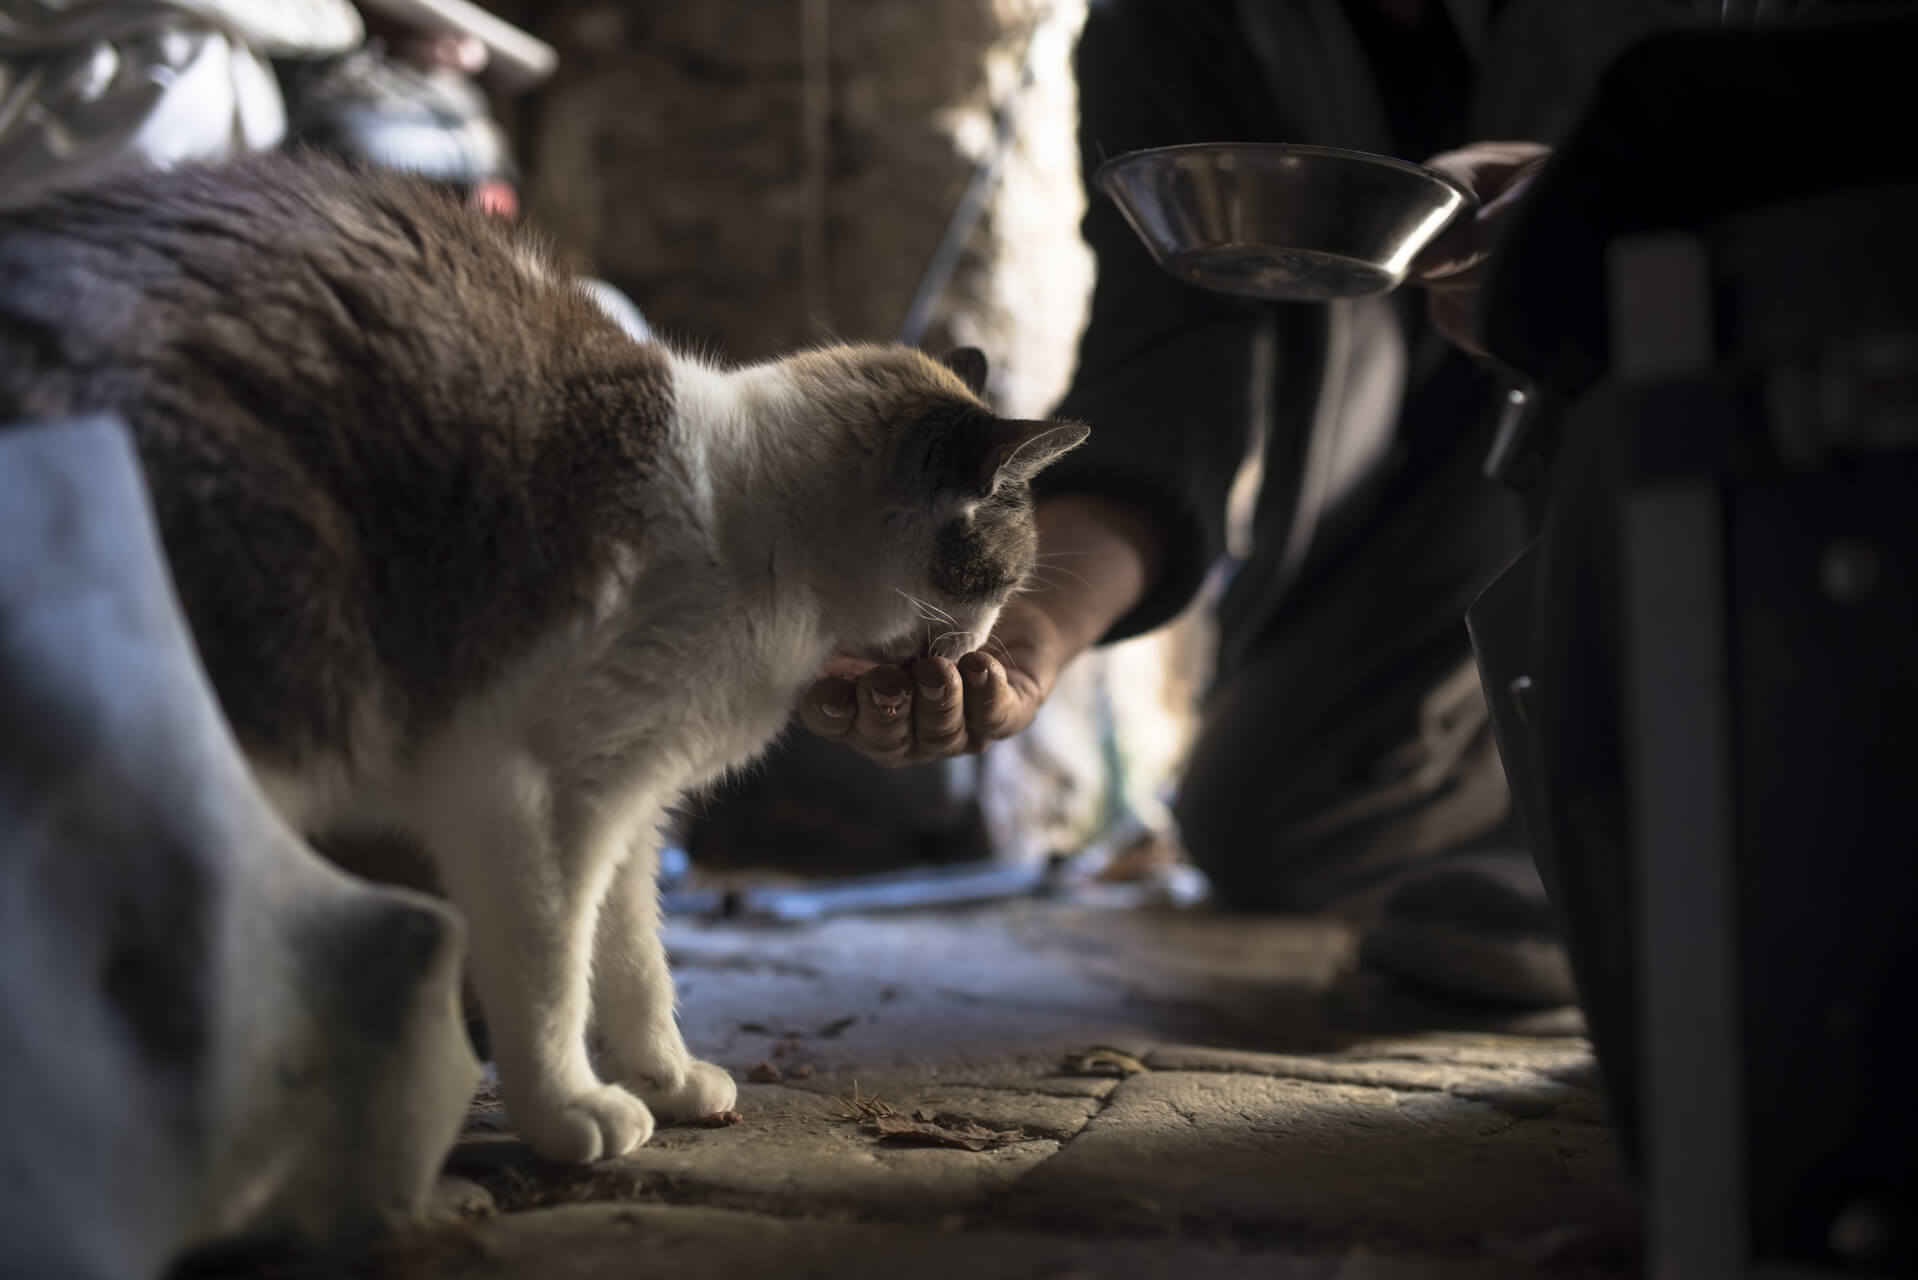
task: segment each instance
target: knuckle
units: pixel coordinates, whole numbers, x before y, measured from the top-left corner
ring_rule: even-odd
[[[892,749],[909,736],[899,727],[861,723],[853,732],[854,738],[863,746],[874,751],[884,751]]]
[[[919,744],[922,749],[934,755],[942,757],[954,754],[962,750],[968,742],[970,736],[963,726],[952,730],[930,735],[924,734],[920,735]]]

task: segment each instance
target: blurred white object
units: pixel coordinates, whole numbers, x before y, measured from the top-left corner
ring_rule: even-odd
[[[489,72],[497,87],[508,92],[523,92],[551,77],[558,63],[557,52],[549,45],[492,14],[468,0],[362,0],[367,8],[421,29],[475,37],[486,46]]]
[[[269,59],[334,56],[362,44],[365,29],[350,0],[174,0],[168,3],[103,3],[84,0],[0,0],[0,200],[20,200],[49,185],[78,180],[134,159],[163,166],[273,147],[285,134],[287,113]]]
[[[0,0],[0,56],[9,58],[39,50],[67,47],[182,22],[199,28],[219,30],[268,57],[313,57],[342,53],[363,43],[364,25],[352,0]]]
[[[651,342],[655,337],[636,304],[624,293],[606,281],[595,278],[583,278],[578,282],[581,289],[590,297],[637,342]]]
[[[417,1215],[457,1134],[479,1073],[458,1012],[464,931],[452,910],[426,897],[360,883],[322,861],[261,796],[220,712],[174,595],[130,435],[114,421],[100,419],[0,428],[0,739],[0,1181],[0,1276],[25,1280],[148,1280],[189,1249],[243,1234],[314,1245],[342,1241]]]

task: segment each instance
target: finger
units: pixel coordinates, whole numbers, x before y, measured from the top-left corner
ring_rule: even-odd
[[[911,743],[911,701],[910,682],[906,672],[898,666],[885,665],[871,669],[859,679],[852,739],[863,749],[877,757],[886,758],[903,754]]]
[[[1490,200],[1509,182],[1511,175],[1540,161],[1550,154],[1550,147],[1530,142],[1490,142],[1475,144],[1433,156],[1424,162],[1424,167],[1440,172],[1465,186],[1482,199]]]
[[[914,662],[911,671],[916,688],[913,697],[913,736],[917,757],[936,758],[960,753],[965,747],[967,736],[962,678],[957,667],[946,658],[928,657]]]
[[[1457,220],[1436,238],[1414,261],[1410,273],[1414,280],[1426,283],[1457,277],[1477,266],[1483,257],[1483,238],[1478,216],[1475,212]]]
[[[975,652],[960,659],[959,669],[965,688],[965,716],[967,727],[973,740],[980,743],[1005,737],[1016,730],[1018,706],[1002,665],[991,655]]]
[[[1508,180],[1503,183],[1496,195],[1489,199],[1479,213],[1481,222],[1501,222],[1525,197],[1545,165],[1544,159],[1540,158],[1522,166],[1511,174]]]
[[[1412,270],[1414,278],[1427,285],[1476,283],[1512,214],[1524,197],[1536,175],[1538,166],[1534,165],[1517,176],[1492,199],[1445,231],[1415,260]]]
[[[1428,314],[1433,325],[1441,335],[1462,349],[1476,356],[1485,357],[1489,354],[1483,343],[1480,290],[1476,287],[1448,287],[1440,285],[1431,288],[1428,295]]]
[[[850,681],[855,681],[868,671],[881,664],[866,658],[851,654],[839,653],[828,659],[823,674],[843,677]]]
[[[802,723],[815,734],[831,739],[844,738],[853,728],[857,687],[852,680],[833,676],[816,681],[801,699],[800,716]]]
[[[1414,259],[1411,275],[1421,281],[1443,278],[1461,273],[1476,265],[1482,257],[1483,231],[1481,224],[1482,206],[1469,208],[1455,219]],[[1446,172],[1467,189],[1477,191],[1469,174],[1444,168],[1435,161],[1432,166]]]
[[[1424,281],[1453,278],[1477,269],[1487,256],[1503,221],[1550,154],[1550,149],[1533,143],[1485,143],[1432,157],[1425,164],[1469,189],[1481,202],[1480,207],[1454,222],[1421,253],[1411,269],[1414,278]]]

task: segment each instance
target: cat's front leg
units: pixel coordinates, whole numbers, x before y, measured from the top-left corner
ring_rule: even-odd
[[[622,1154],[650,1138],[655,1119],[640,1098],[594,1074],[585,1041],[596,909],[624,851],[620,834],[589,806],[555,794],[550,779],[535,765],[515,762],[481,784],[462,787],[458,801],[441,807],[426,834],[450,896],[469,921],[469,969],[482,1006],[507,1111],[521,1137],[543,1158],[566,1163],[582,1163]]]
[[[661,915],[656,883],[659,845],[655,824],[648,822],[635,835],[630,853],[612,882],[600,913],[593,989],[594,1019],[607,1053],[606,1074],[632,1087],[663,1123],[685,1122],[732,1108],[737,1099],[737,1085],[723,1068],[691,1057],[675,1018],[675,996],[660,929]]]

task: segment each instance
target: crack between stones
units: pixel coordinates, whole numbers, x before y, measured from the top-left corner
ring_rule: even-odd
[[[1329,1075],[1320,1076],[1304,1074],[1265,1072],[1225,1066],[1156,1068],[1150,1073],[1161,1075],[1205,1075],[1244,1076],[1306,1084],[1323,1084],[1410,1094],[1445,1094],[1466,1100],[1482,1102],[1496,1106],[1497,1090],[1463,1091],[1452,1085],[1434,1085],[1414,1083],[1386,1083],[1374,1080],[1347,1079]],[[1575,1085],[1568,1085],[1541,1077],[1551,1087],[1564,1090],[1567,1095],[1575,1097],[1588,1092]]]
[[[1006,1202],[1023,1191],[1028,1181],[1064,1154],[1066,1150],[1102,1118],[1125,1088],[1127,1081],[1121,1080],[1117,1086],[1097,1101],[1099,1105],[1070,1136],[1059,1141],[1058,1149],[1037,1162],[1018,1176],[1008,1188],[987,1200],[987,1212],[1000,1217]]]

